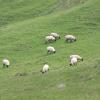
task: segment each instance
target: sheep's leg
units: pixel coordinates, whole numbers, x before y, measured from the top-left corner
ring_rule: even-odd
[[[73,64],[76,66],[77,64],[78,63]]]
[[[68,39],[66,39],[67,44],[68,43]]]
[[[6,65],[7,68],[10,66]]]
[[[51,53],[49,49],[47,52],[47,54],[50,54]]]
[[[3,67],[5,67],[5,64],[3,64]]]
[[[49,43],[52,43],[52,40],[49,40]]]
[[[50,51],[47,51],[47,55],[49,52]]]
[[[49,69],[46,71],[44,72],[47,73],[48,73]]]
[[[69,42],[70,43],[73,41],[70,39]]]
[[[70,43],[74,42],[73,41],[73,39],[70,39]]]
[[[69,44],[70,42],[71,44],[71,40],[70,39],[67,40]]]

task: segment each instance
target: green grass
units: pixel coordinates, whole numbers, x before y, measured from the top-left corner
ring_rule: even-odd
[[[99,86],[100,78],[100,54],[99,56],[100,48],[100,32],[100,4],[99,0],[70,0],[70,4],[67,0],[39,0],[41,1],[33,0],[0,0],[0,61],[1,59],[0,66],[0,100],[100,100],[100,84]],[[54,43],[48,44],[44,44],[44,37],[52,32],[59,32],[62,38]],[[84,61],[77,64],[77,66],[69,67],[69,54],[79,54],[84,57]],[[69,44],[64,42],[64,34],[73,34],[78,38],[77,42]],[[44,62],[48,62],[50,66],[50,70],[47,74],[43,75],[39,72],[42,67]],[[51,45],[55,47],[57,51],[55,55],[47,55],[46,46]],[[2,59],[6,57],[11,60],[11,66],[7,69],[2,67]],[[27,76],[16,76],[17,73],[27,73]],[[58,88],[60,84],[64,85],[63,89]]]

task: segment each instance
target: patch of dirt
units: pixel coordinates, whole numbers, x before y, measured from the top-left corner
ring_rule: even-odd
[[[16,73],[15,76],[25,76],[29,75],[25,72],[21,72],[23,73]]]

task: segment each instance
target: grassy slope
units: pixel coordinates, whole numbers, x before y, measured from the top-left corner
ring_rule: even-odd
[[[80,0],[70,0],[71,2],[70,1],[70,6],[68,2],[69,0],[50,0],[46,1],[48,0],[43,0],[38,2],[37,0],[16,0],[18,1],[14,0],[0,0],[0,16],[1,14],[0,19],[0,26],[4,26],[5,25],[13,22],[20,21],[36,17],[40,16],[44,16],[49,14],[53,12],[55,12],[66,9],[70,8],[76,5],[77,4],[84,3],[82,2],[86,0],[81,0],[81,3]]]
[[[8,57],[12,62],[11,68],[7,69],[2,69],[2,65],[0,68],[0,100],[45,100],[43,99],[50,100],[67,100],[65,99],[72,100],[99,100],[100,98],[99,93],[100,95],[100,88],[99,84],[100,80],[99,78],[100,74],[99,68],[100,62],[99,52],[100,48],[99,44],[100,42],[99,37],[100,27],[99,0],[90,0],[84,4],[78,5],[80,0],[71,0],[75,2],[69,6],[66,4],[67,0],[63,0],[63,2],[56,0],[49,0],[46,2],[44,2],[48,0],[44,0],[37,2],[37,0],[18,0],[16,3],[16,0],[13,0],[12,3],[9,3],[9,0],[0,0],[1,9],[0,14],[0,21],[1,19],[0,28],[0,59],[1,61],[4,57]],[[46,55],[46,49],[47,45],[44,44],[44,36],[51,32],[59,32],[63,38],[52,45],[57,49],[57,53],[54,55]],[[84,57],[84,62],[79,63],[77,67],[68,67],[68,59],[69,55],[74,53],[78,53]],[[78,38],[78,42],[71,44],[66,44],[63,39],[64,33],[68,33],[75,34]],[[51,69],[59,69],[54,71],[52,70],[46,75],[41,75],[39,71],[45,61],[48,61]],[[29,75],[21,77],[16,77],[15,74],[19,72],[25,72]],[[65,86],[64,90],[59,89],[57,85],[64,84]],[[12,10],[12,4],[14,8]]]

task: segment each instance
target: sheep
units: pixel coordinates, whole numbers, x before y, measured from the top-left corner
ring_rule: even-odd
[[[45,63],[41,71],[42,73],[43,74],[49,71],[49,65]]]
[[[73,57],[70,61],[70,66],[75,65],[76,65],[78,61],[76,57]]]
[[[65,41],[70,42],[70,43],[76,41],[76,37],[72,35],[65,35]]]
[[[3,62],[3,67],[7,67],[8,68],[10,64],[10,61],[7,59],[3,59],[2,64]]]
[[[47,49],[47,55],[48,53],[51,54],[56,53],[56,51],[54,47],[50,46],[48,46]]]
[[[55,40],[60,39],[60,35],[57,33],[51,33],[50,35],[56,38],[57,39]]]
[[[70,55],[70,59],[75,58],[73,57],[77,58],[78,61],[81,61],[79,60],[83,61],[83,57],[82,57],[78,55]]]
[[[45,39],[45,43],[48,43],[56,41],[56,38],[52,36],[46,36]]]

